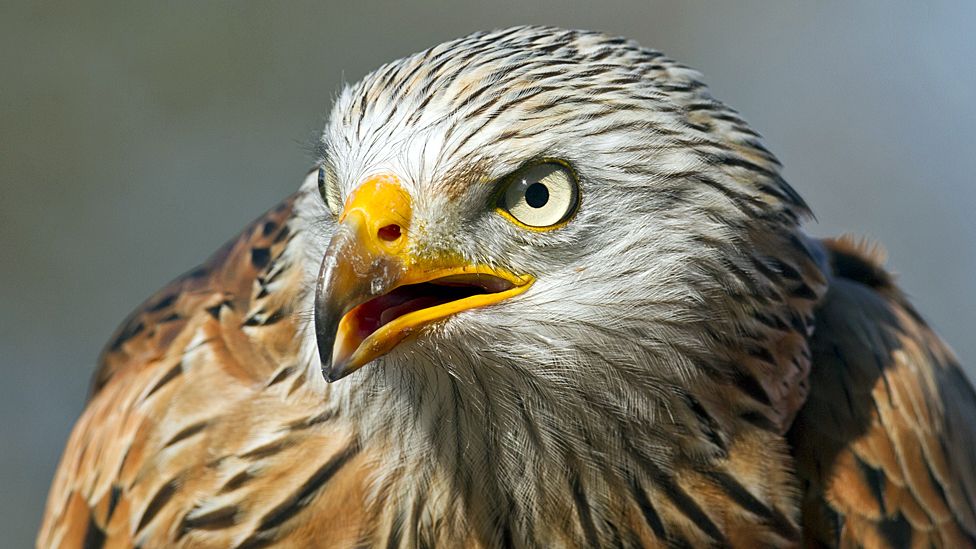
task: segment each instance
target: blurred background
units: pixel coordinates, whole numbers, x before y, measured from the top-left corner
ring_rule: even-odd
[[[81,411],[99,348],[126,314],[159,286],[198,263],[257,215],[296,188],[311,161],[304,146],[320,127],[342,82],[353,82],[379,64],[472,31],[527,23],[598,29],[630,37],[703,71],[715,95],[741,111],[784,162],[786,177],[812,206],[820,221],[807,226],[817,236],[849,232],[876,238],[889,250],[889,263],[922,312],[957,350],[971,377],[976,371],[976,289],[972,286],[976,265],[976,137],[976,3],[970,1],[858,3],[831,1],[532,2],[508,0],[468,4],[445,0],[418,2],[155,2],[98,6],[96,2],[4,2],[0,10],[0,468],[0,528],[7,547],[31,545],[52,475],[71,426]]]

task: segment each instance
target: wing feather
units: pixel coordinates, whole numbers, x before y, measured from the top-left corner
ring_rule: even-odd
[[[921,319],[879,264],[876,254],[849,240],[825,241],[834,275],[818,314],[812,342],[813,363],[808,401],[797,417],[788,435],[794,449],[798,473],[806,489],[803,507],[805,533],[810,544],[892,547],[920,546],[963,547],[976,545],[976,501],[973,497],[976,457],[973,444],[976,396],[948,348]]]
[[[93,382],[91,399],[71,435],[51,489],[37,544],[41,547],[225,546],[281,540],[291,536],[321,535],[315,524],[330,525],[322,516],[337,511],[327,500],[299,517],[297,511],[326,492],[352,510],[357,497],[360,458],[352,432],[337,419],[316,421],[323,412],[322,390],[311,391],[299,363],[297,339],[304,323],[303,312],[294,309],[306,287],[299,268],[293,268],[289,249],[297,232],[292,212],[293,197],[255,222],[201,266],[165,287],[130,316],[107,346]],[[356,534],[355,512],[344,529],[332,528],[332,536]],[[305,477],[317,481],[309,487],[293,485]]]

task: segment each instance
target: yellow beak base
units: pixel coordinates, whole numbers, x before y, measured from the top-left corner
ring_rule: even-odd
[[[525,292],[535,279],[529,275],[517,275],[496,267],[467,264],[453,254],[418,257],[412,253],[410,226],[412,211],[409,196],[393,176],[379,176],[366,181],[350,195],[323,260],[317,283],[315,307],[315,327],[323,373],[327,380],[336,381],[391,350],[402,341],[430,324],[466,310],[495,304]]]

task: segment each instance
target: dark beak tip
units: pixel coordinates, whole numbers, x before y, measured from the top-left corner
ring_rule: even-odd
[[[322,373],[325,380],[329,383],[333,383],[340,380],[348,375],[350,371],[342,365],[338,365],[327,363],[322,363]]]
[[[331,364],[323,363],[321,367],[321,370],[323,377],[327,382],[332,383],[336,381],[342,377],[337,375],[335,370]]]

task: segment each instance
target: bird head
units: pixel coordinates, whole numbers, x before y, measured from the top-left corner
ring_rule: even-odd
[[[757,311],[777,300],[771,273],[806,206],[778,174],[778,163],[738,114],[710,96],[698,73],[633,42],[594,33],[535,27],[521,27],[457,39],[382,67],[341,92],[320,142],[321,162],[305,184],[316,205],[305,210],[310,223],[325,226],[315,264],[314,327],[322,371],[327,381],[386,380],[387,386],[434,386],[444,375],[482,393],[504,393],[523,404],[532,393],[547,390],[549,404],[593,398],[653,414],[650,395],[666,395],[724,367],[730,338],[749,331]]]

